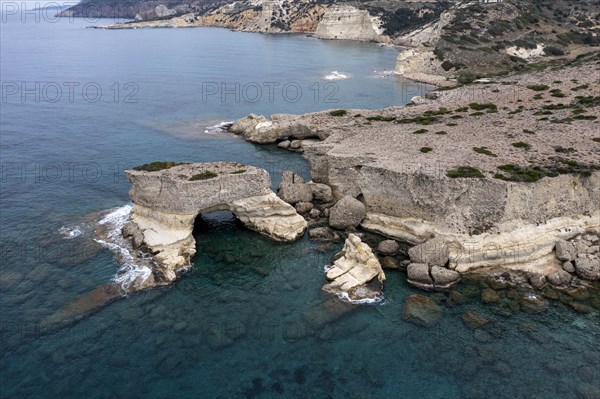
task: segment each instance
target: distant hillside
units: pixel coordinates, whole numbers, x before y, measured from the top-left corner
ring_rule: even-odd
[[[129,19],[150,20],[181,15],[192,12],[197,13],[202,13],[226,3],[231,3],[231,1],[221,0],[192,0],[188,1],[174,0],[82,0],[80,3],[63,11],[62,15],[86,18],[112,18]]]
[[[452,22],[443,27],[439,39],[435,44],[435,54],[444,70],[454,72],[466,80],[478,75],[487,74],[506,74],[528,69],[532,61],[546,62],[558,57],[571,55],[576,56],[584,47],[600,46],[600,2],[596,0],[555,0],[551,1],[539,0],[508,0],[498,4],[470,4],[453,10]]]
[[[251,20],[264,31],[277,32],[296,31],[295,25],[303,25],[298,31],[304,31],[307,26],[316,29],[316,25],[323,17],[325,11],[340,6],[346,6],[367,12],[377,20],[378,27],[382,29],[382,34],[389,37],[394,37],[407,32],[435,19],[453,4],[452,0],[411,1],[401,0],[224,0],[191,0],[187,1],[171,0],[85,0],[65,11],[61,14],[67,16],[96,18],[103,17],[110,18],[133,19],[137,21],[161,21],[185,16],[188,24],[193,25],[195,21],[204,18],[214,25],[229,27],[240,30],[258,30],[240,25]],[[257,24],[256,18],[262,18],[261,24]],[[299,24],[294,24],[293,21],[303,21]]]
[[[497,3],[482,3],[478,0],[287,0],[165,0],[86,0],[62,13],[63,15],[128,18],[136,20],[132,22],[103,26],[110,29],[214,26],[243,31],[268,33],[289,32],[307,32],[324,39],[345,39],[397,44],[415,48],[401,54],[398,63],[397,72],[415,79],[437,84],[446,80],[456,78],[463,83],[487,76],[513,74],[541,67],[562,59],[572,59],[583,53],[600,49],[600,0],[507,0]],[[431,81],[424,74],[435,78]]]
[[[398,42],[403,42],[415,48],[399,55],[396,72],[412,79],[442,85],[446,79],[457,79],[459,83],[468,83],[480,78],[519,73],[562,64],[590,52],[600,50],[600,0],[505,0],[499,3],[481,3],[477,0],[460,2],[444,11],[439,18],[397,38]]]

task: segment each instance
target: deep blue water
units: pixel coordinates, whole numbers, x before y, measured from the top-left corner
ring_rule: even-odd
[[[96,287],[111,282],[118,268],[111,252],[96,245],[91,234],[105,211],[128,204],[128,183],[121,172],[127,167],[154,160],[199,161],[227,160],[244,162],[268,169],[276,185],[282,170],[292,169],[308,177],[307,164],[301,157],[270,146],[254,146],[227,134],[204,134],[205,127],[251,113],[306,112],[332,108],[378,108],[405,103],[422,89],[382,72],[393,70],[397,50],[368,44],[318,40],[298,35],[267,36],[216,29],[144,30],[112,31],[85,29],[90,22],[62,20],[57,23],[25,21],[14,16],[1,23],[1,73],[2,87],[0,153],[2,164],[0,230],[2,253],[0,268],[0,397],[5,398],[327,398],[576,398],[599,388],[600,326],[597,307],[586,314],[576,313],[560,301],[552,301],[548,311],[536,315],[519,310],[510,288],[498,291],[505,296],[498,305],[480,304],[478,285],[465,283],[457,288],[469,299],[457,304],[442,294],[431,295],[442,307],[445,316],[429,329],[402,321],[404,298],[420,291],[407,287],[403,273],[388,271],[384,304],[363,305],[341,313],[338,302],[319,290],[325,281],[323,267],[342,244],[326,246],[304,239],[292,244],[278,244],[244,230],[225,214],[211,215],[197,227],[198,255],[191,270],[172,286],[131,295],[59,330],[39,328],[41,321]],[[461,316],[470,309],[486,317],[490,323],[475,331],[465,326]],[[58,229],[78,226],[84,234],[66,241]],[[206,95],[207,89],[237,88],[239,95]],[[323,78],[337,70],[351,78],[332,82]],[[257,99],[256,86],[264,89]],[[599,304],[584,298],[583,304]]]

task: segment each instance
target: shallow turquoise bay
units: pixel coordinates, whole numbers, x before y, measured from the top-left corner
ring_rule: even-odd
[[[556,300],[541,315],[508,309],[508,298],[493,306],[480,303],[478,286],[463,284],[457,288],[469,299],[455,304],[444,294],[432,295],[408,287],[403,273],[388,271],[384,303],[345,308],[320,289],[325,281],[323,268],[343,244],[325,245],[304,239],[291,244],[275,243],[241,228],[227,213],[209,214],[196,225],[198,253],[190,270],[174,285],[128,296],[56,331],[40,328],[41,321],[98,286],[112,281],[119,267],[110,251],[96,246],[91,233],[107,210],[127,205],[129,185],[121,172],[128,167],[156,160],[191,161],[239,161],[268,169],[276,186],[283,170],[293,170],[308,178],[308,164],[300,156],[269,146],[254,146],[227,134],[204,134],[204,128],[249,114],[301,113],[333,108],[378,108],[405,103],[427,87],[413,85],[385,72],[393,70],[398,50],[369,44],[318,40],[298,35],[269,36],[212,29],[104,31],[84,28],[92,23],[80,20],[51,23],[20,22],[19,18],[1,23],[1,57],[3,92],[1,123],[0,237],[2,245],[0,272],[0,398],[458,398],[579,398],[599,386],[600,322],[597,309],[582,315]],[[203,84],[237,84],[249,88],[270,83],[302,88],[303,94],[297,102],[263,96],[255,102],[216,97],[203,98]],[[86,101],[77,89],[72,102],[65,91],[57,102],[49,102],[50,91],[37,101],[34,95],[7,94],[6,84],[76,84],[102,88],[102,96],[95,102]],[[420,327],[402,320],[403,299],[415,293],[431,295],[444,310],[443,318],[431,328]],[[471,309],[490,321],[477,331],[467,327],[460,316]],[[80,237],[65,240],[60,228],[81,229]],[[323,79],[334,71],[350,75],[350,79],[333,81]],[[334,86],[336,103],[325,101]]]

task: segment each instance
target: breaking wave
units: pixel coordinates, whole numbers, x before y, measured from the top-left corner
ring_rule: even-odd
[[[112,251],[120,266],[114,278],[115,283],[119,284],[124,290],[129,290],[132,284],[139,285],[148,279],[152,273],[151,264],[152,260],[148,257],[147,259],[140,259],[134,255],[134,251],[129,241],[122,236],[122,229],[129,219],[133,206],[130,204],[114,209],[105,215],[97,224],[105,228],[95,241],[99,243],[104,247]]]
[[[213,134],[222,133],[226,131],[234,122],[230,121],[224,121],[212,126],[210,126],[205,129],[204,133],[207,134]]]
[[[323,79],[328,80],[344,80],[349,78],[349,75],[342,73],[341,73],[337,71],[333,71],[332,73],[324,76]]]

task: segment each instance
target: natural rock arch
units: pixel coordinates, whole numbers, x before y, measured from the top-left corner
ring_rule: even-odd
[[[179,272],[189,265],[191,257],[195,254],[194,223],[198,215],[220,210],[230,210],[246,227],[279,241],[294,241],[303,234],[307,223],[292,206],[281,200],[271,189],[271,182],[268,173],[263,169],[231,162],[186,164],[162,163],[149,164],[126,172],[132,186],[129,194],[134,203],[130,221],[123,227],[123,236],[132,238],[134,247],[143,248],[152,254],[155,264],[152,280],[145,286],[167,284],[175,280]]]

